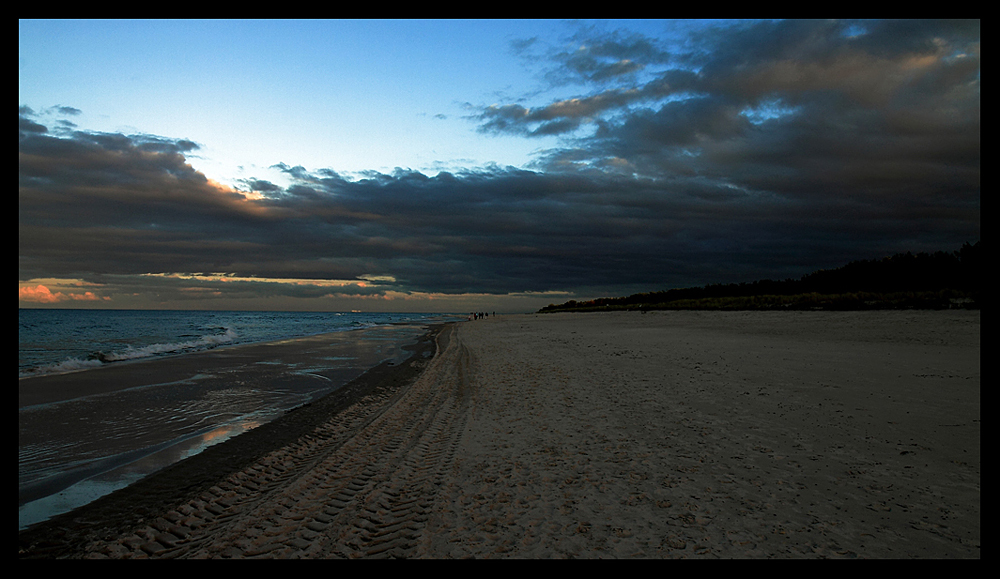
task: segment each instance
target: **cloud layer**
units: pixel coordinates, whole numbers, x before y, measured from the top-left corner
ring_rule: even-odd
[[[146,287],[198,282],[166,274],[224,273],[232,277],[224,291],[319,297],[331,293],[329,284],[265,283],[270,280],[369,280],[340,286],[338,291],[366,296],[391,292],[449,294],[566,291],[591,296],[763,278],[796,277],[814,269],[901,251],[951,249],[980,237],[980,63],[978,22],[790,22],[746,23],[697,30],[676,44],[628,33],[580,29],[572,39],[573,50],[524,38],[513,45],[520,55],[541,69],[548,90],[564,95],[534,107],[521,102],[479,104],[470,118],[484,135],[561,136],[560,146],[542,152],[530,168],[487,166],[431,176],[403,169],[348,179],[331,168],[305,169],[291,160],[278,166],[290,179],[288,187],[253,178],[240,191],[213,183],[186,163],[198,144],[168,137],[85,132],[68,122],[48,123],[28,107],[19,108],[19,279],[57,277]],[[224,281],[199,281],[218,290]]]

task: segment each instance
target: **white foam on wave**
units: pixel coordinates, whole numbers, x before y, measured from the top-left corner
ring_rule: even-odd
[[[175,343],[155,344],[139,347],[127,346],[125,350],[102,355],[103,360],[108,362],[117,361],[131,360],[165,354],[175,353],[190,350],[201,350],[232,342],[238,336],[231,329],[227,329],[223,334],[204,336],[195,340]]]
[[[37,376],[40,375],[64,373],[95,368],[102,366],[102,362],[98,360],[67,359],[61,362],[44,366],[28,371],[19,373],[19,377]]]
[[[19,377],[25,377],[64,373],[97,368],[111,362],[134,360],[162,355],[208,349],[232,342],[237,338],[236,332],[228,328],[221,334],[203,336],[193,340],[174,343],[158,343],[139,347],[127,346],[124,350],[108,353],[100,352],[88,359],[71,358],[54,364],[46,365],[24,372],[19,372]]]

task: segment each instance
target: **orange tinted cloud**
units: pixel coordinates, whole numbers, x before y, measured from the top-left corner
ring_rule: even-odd
[[[76,293],[51,292],[48,287],[40,284],[33,287],[29,286],[19,287],[19,301],[39,303],[54,303],[73,300],[84,301],[96,301],[102,299],[92,292]],[[110,298],[104,296],[103,300],[109,300]]]

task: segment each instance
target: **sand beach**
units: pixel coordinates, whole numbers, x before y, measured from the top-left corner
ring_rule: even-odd
[[[18,533],[20,558],[979,558],[981,537],[980,311],[793,312],[680,312],[493,315],[487,319],[436,325],[404,363],[379,365],[329,396],[216,446],[80,509]]]

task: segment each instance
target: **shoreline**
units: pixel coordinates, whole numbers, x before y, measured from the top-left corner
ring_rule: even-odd
[[[254,342],[220,345],[212,348],[132,359],[117,360],[93,367],[75,369],[52,373],[19,375],[19,409],[37,405],[63,402],[84,396],[104,394],[133,387],[156,385],[145,383],[145,378],[133,375],[132,368],[137,365],[155,365],[155,372],[160,376],[159,383],[165,384],[190,378],[185,364],[173,364],[177,360],[207,358],[245,349],[267,349],[279,344],[284,344],[300,341],[312,341],[333,338],[349,338],[356,333],[364,334],[373,330],[396,327],[430,326],[448,322],[442,321],[421,321],[417,322],[395,322],[360,328],[318,333]],[[39,383],[46,392],[40,392],[38,388],[30,387]]]
[[[250,431],[290,410],[348,383],[381,362],[397,364],[411,355],[406,349],[428,332],[429,324],[415,324],[403,329],[389,326],[313,335],[268,342],[236,345],[157,359],[117,363],[93,370],[21,379],[19,388],[19,526],[30,525],[55,513],[63,512],[221,442]]]
[[[431,324],[427,331],[417,342],[403,346],[410,356],[401,363],[382,362],[322,398],[285,412],[282,416],[164,468],[134,483],[67,513],[63,513],[19,531],[19,558],[71,558],[81,555],[81,550],[88,541],[123,533],[143,520],[161,515],[165,509],[205,492],[221,479],[240,471],[261,457],[291,443],[316,428],[317,424],[374,395],[384,396],[413,380],[434,353],[436,337],[446,324]]]
[[[980,319],[979,312],[652,312],[505,316],[440,326],[432,358],[411,358],[409,381],[347,401],[337,412],[315,407],[316,420],[295,439],[276,440],[269,453],[240,448],[242,435],[212,448],[231,455],[243,467],[199,474],[201,483],[181,492],[175,473],[149,479],[148,493],[122,494],[102,505],[18,535],[21,558],[981,558]]]

